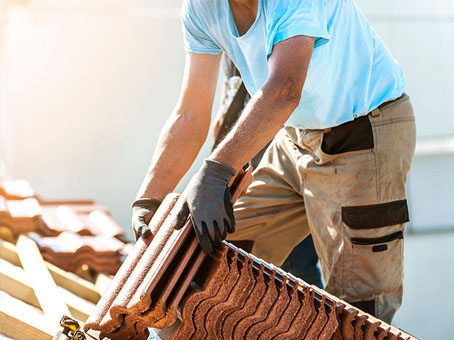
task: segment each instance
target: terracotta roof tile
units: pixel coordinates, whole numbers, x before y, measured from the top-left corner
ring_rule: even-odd
[[[296,316],[296,315],[299,310],[301,304],[300,299],[298,295],[298,288],[296,283],[289,289],[291,290],[289,293],[290,301],[283,313],[278,322],[274,327],[270,328],[260,335],[259,340],[269,339],[273,339],[280,334],[285,333],[290,328],[291,322]]]
[[[241,263],[240,275],[238,280],[231,291],[227,299],[222,303],[216,305],[206,315],[205,323],[208,335],[208,338],[217,339],[222,338],[222,326],[225,319],[229,314],[243,307],[245,302],[255,285],[255,279],[252,270],[252,262],[249,258],[245,258]]]
[[[276,300],[268,312],[266,318],[262,321],[252,326],[246,333],[245,339],[251,340],[254,339],[260,339],[261,334],[271,328],[276,326],[279,321],[281,316],[286,309],[290,301],[290,297],[289,292],[285,283],[279,282],[278,287],[278,296]]]
[[[40,218],[42,210],[38,202],[35,198],[28,198],[21,200],[7,200],[0,196],[0,224],[8,227],[16,233],[24,233],[36,230],[41,226]]]
[[[234,330],[236,325],[242,320],[249,316],[254,314],[257,308],[258,304],[264,295],[266,290],[266,285],[264,279],[263,270],[264,272],[264,265],[259,265],[258,269],[254,269],[255,284],[252,291],[243,304],[240,308],[234,311],[228,315],[224,321],[222,331],[222,335],[225,340],[233,340]],[[240,303],[243,303],[241,300]]]
[[[43,222],[42,231],[49,235],[54,235],[65,231],[69,231],[83,235],[103,235],[111,237],[124,237],[124,231],[112,218],[106,209],[102,208],[95,204],[88,201],[41,201],[42,211],[42,218]]]
[[[415,340],[415,338],[401,332],[318,288],[309,286],[305,282],[278,268],[261,260],[226,242],[220,245],[211,256],[207,256],[201,251],[189,220],[181,230],[174,230],[167,215],[177,213],[169,210],[174,206],[165,201],[161,206],[163,212],[156,214],[151,223],[154,236],[152,240],[139,240],[117,274],[108,290],[85,325],[86,330],[92,328],[113,339],[145,339],[148,327],[164,328],[175,324],[177,320],[177,307],[181,308],[181,322],[171,338],[176,340],[185,339],[248,339],[369,340]],[[239,176],[233,182],[234,197],[248,185]]]
[[[278,291],[276,286],[275,275],[274,271],[269,277],[265,276],[265,281],[267,286],[264,297],[260,300],[257,306],[255,313],[239,321],[237,325],[234,330],[234,339],[244,339],[246,333],[250,327],[266,319],[269,311],[274,304],[278,296]]]
[[[0,179],[0,195],[5,197],[6,199],[13,200],[21,200],[27,198],[35,197],[35,193],[29,183],[25,180],[15,179],[17,180],[11,179]]]
[[[380,325],[380,323],[378,320],[377,322],[368,324],[366,324],[364,332],[364,340],[377,340],[377,339],[374,334],[378,329]]]
[[[101,298],[92,314],[85,324],[85,329],[92,329],[101,331],[105,333],[111,333],[120,327],[123,321],[123,317],[119,320],[112,319],[109,313],[109,309],[116,298],[120,293],[139,262],[142,258],[153,238],[150,237],[146,239],[141,238],[137,241],[130,254],[126,259],[115,276],[107,290]],[[175,194],[167,196],[160,206],[150,223],[150,227],[153,236],[158,231],[178,199],[179,195]]]
[[[35,233],[30,233],[29,236],[37,243],[44,258],[49,262],[67,271],[76,272],[84,263],[96,271],[115,274],[120,266],[123,255],[122,251],[125,245],[122,241],[114,238],[102,235],[94,236],[83,236],[66,231],[55,237],[43,237]]]
[[[333,301],[332,305],[328,308],[327,307],[328,313],[328,319],[323,329],[318,338],[318,340],[330,340],[334,334],[339,325],[338,319],[337,316],[339,311],[336,308],[336,302]]]
[[[193,316],[195,308],[204,301],[216,295],[229,272],[229,267],[227,261],[227,256],[226,256],[228,248],[222,245],[216,250],[215,255],[207,258],[206,267],[202,267],[201,272],[206,275],[200,275],[202,289],[189,294],[185,301],[183,302],[182,313],[183,322],[179,329],[177,338],[185,339],[189,339],[196,329],[193,322]]]
[[[366,315],[360,315],[355,319],[354,326],[355,331],[354,335],[354,339],[357,340],[363,340],[364,338],[364,333],[362,327],[365,326],[365,323],[368,318],[368,316]]]
[[[229,272],[225,280],[216,295],[210,298],[205,300],[198,305],[193,315],[193,322],[195,326],[195,331],[191,338],[198,339],[205,339],[207,335],[206,327],[210,325],[205,324],[205,318],[210,310],[215,306],[220,303],[226,301],[230,293],[237,282],[240,274],[237,262],[237,258],[238,254],[234,253],[229,255],[231,255],[229,263]]]
[[[290,322],[288,331],[277,336],[276,336],[275,340],[295,340],[304,339],[305,336],[316,315],[314,304],[314,298],[313,291],[307,288],[303,290],[305,291],[299,290],[301,304],[299,309],[297,313],[294,318]]]
[[[313,322],[306,335],[307,340],[308,339],[317,339],[328,320],[325,309],[325,296],[322,296],[322,301],[318,302],[318,307],[316,306],[317,310],[317,314]]]

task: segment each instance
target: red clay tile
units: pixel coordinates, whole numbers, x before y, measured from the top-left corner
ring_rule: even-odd
[[[2,198],[0,204],[0,224],[9,227],[14,233],[24,233],[36,230],[38,230],[41,224],[40,218],[42,210],[38,201],[34,198],[28,198],[21,200],[6,200]]]
[[[345,340],[354,340],[354,327],[352,323],[355,319],[357,315],[359,312],[358,310],[349,308],[350,309],[344,309],[344,310],[341,316],[341,329],[342,335]]]
[[[196,328],[190,339],[198,340],[199,339],[206,339],[207,335],[206,327],[210,325],[205,325],[205,319],[209,311],[215,306],[222,302],[226,301],[237,281],[240,275],[237,258],[238,254],[237,253],[233,253],[229,262],[229,272],[225,280],[217,293],[214,297],[206,299],[198,305],[194,312],[193,317],[193,322]]]
[[[364,332],[364,340],[377,340],[377,339],[374,334],[378,329],[381,324],[381,322],[375,322],[373,323],[366,323],[365,329]]]
[[[266,289],[266,285],[264,279],[264,268],[263,264],[259,264],[258,268],[254,268],[254,276],[255,284],[252,291],[245,301],[238,301],[242,307],[231,313],[225,319],[223,323],[222,330],[222,335],[225,340],[233,340],[233,336],[234,330],[237,324],[243,319],[255,313],[258,304],[263,297],[265,293]],[[242,306],[241,305],[244,302]]]
[[[202,274],[207,274],[202,278],[202,284],[201,282],[202,289],[191,293],[184,301],[182,305],[182,319],[183,321],[176,335],[175,339],[189,339],[195,330],[195,327],[193,321],[193,314],[198,305],[204,301],[216,295],[227,275],[229,271],[229,266],[227,262],[227,256],[226,256],[228,249],[225,245],[221,245],[213,256],[208,257],[206,263],[207,267],[202,267]]]
[[[182,322],[171,338],[176,339],[262,339],[359,340],[373,336],[378,340],[408,340],[405,335],[392,333],[386,324],[373,324],[374,318],[369,319],[366,314],[350,306],[346,310],[342,301],[316,288],[311,288],[303,281],[225,242],[216,251],[214,255],[206,257],[199,247],[189,220],[183,229],[176,231],[170,226],[170,219],[166,219],[147,249],[138,254],[130,254],[136,259],[121,288],[113,292],[117,295],[104,307],[104,313],[96,326],[106,334],[125,334],[124,338],[141,337],[149,326],[164,328],[175,323],[177,318],[177,308],[181,307]],[[235,178],[232,186],[241,191],[247,186]]]
[[[273,271],[270,276],[265,276],[265,281],[267,286],[266,291],[263,297],[258,304],[257,308],[255,313],[239,321],[237,325],[234,330],[234,339],[236,340],[245,339],[246,334],[250,328],[259,323],[263,322],[267,317],[270,310],[275,303],[278,297],[279,293],[278,289],[276,286],[275,276],[275,272]]]
[[[354,323],[354,339],[357,340],[363,340],[364,338],[364,332],[362,328],[365,324],[368,317],[367,315],[358,315],[355,320]]]
[[[12,179],[0,179],[0,195],[4,197],[9,200],[20,200],[28,198],[35,197],[35,193],[30,185],[26,180]]]
[[[307,333],[305,339],[318,339],[319,336],[328,320],[325,309],[325,296],[322,296],[322,300],[321,301],[316,301],[316,303],[318,302],[318,306],[316,306],[317,310],[317,315]]]
[[[304,290],[300,289],[298,293],[299,293],[301,302],[300,307],[297,313],[291,322],[290,326],[288,331],[277,336],[274,340],[299,340],[304,338],[316,315],[314,304],[314,292],[308,288],[304,288]]]
[[[207,331],[207,339],[217,339],[222,338],[222,324],[225,318],[232,312],[242,307],[246,299],[254,287],[255,281],[252,269],[252,261],[247,257],[240,261],[240,277],[230,293],[226,301],[215,306],[207,313],[205,320],[205,324]]]
[[[330,340],[334,334],[339,325],[338,319],[338,315],[340,312],[339,308],[344,308],[344,306],[337,308],[337,304],[334,300],[328,308],[328,320],[323,329],[317,340]]]
[[[184,295],[197,272],[206,256],[206,255],[200,248],[194,262],[187,273],[184,277],[181,283],[175,293],[174,297],[171,299],[167,309],[166,314],[162,319],[160,319],[153,323],[153,328],[162,329],[174,324],[177,319],[177,309]]]
[[[175,230],[171,224],[170,220],[166,220],[158,232],[142,258],[139,262],[120,293],[110,307],[110,313],[113,319],[122,314],[130,314],[139,315],[149,309],[152,302],[151,297],[152,291],[156,286],[180,248],[188,238],[193,229],[188,225],[179,230]]]
[[[140,238],[136,243],[132,251],[118,271],[107,290],[102,296],[95,309],[87,321],[84,326],[85,332],[89,329],[104,331],[104,328],[110,328],[108,325],[110,317],[108,310],[130,276],[139,261],[147,249],[152,240],[152,237],[146,239]],[[160,227],[178,199],[178,195],[168,195],[162,203],[150,223],[150,227],[152,231],[157,231]],[[112,330],[114,330],[120,326],[121,321],[119,325],[114,326]],[[105,319],[103,324],[103,319]]]
[[[124,232],[120,226],[112,219],[107,210],[87,201],[40,201],[43,210],[42,217],[43,223],[42,232],[49,235],[54,235],[66,231],[71,231],[83,235],[103,235],[111,237],[124,237]]]
[[[146,325],[153,326],[156,321],[166,317],[167,308],[170,301],[168,301],[170,294],[178,287],[175,287],[177,283],[180,279],[185,269],[190,266],[189,262],[194,255],[198,243],[195,237],[190,243],[188,248],[183,253],[180,259],[181,263],[166,281],[164,286],[159,290],[160,294],[156,301],[154,301],[153,306],[148,310],[141,314],[140,319]],[[128,315],[126,317],[126,323],[128,324],[130,319],[134,322],[138,321],[136,315],[128,311]]]
[[[283,313],[278,322],[274,327],[270,328],[260,335],[259,339],[264,340],[273,339],[280,334],[287,332],[292,321],[295,317],[300,308],[301,304],[299,298],[298,290],[298,286],[295,281],[291,286],[289,296],[290,294],[290,301]]]
[[[275,327],[279,321],[280,317],[287,307],[290,301],[290,298],[287,285],[285,282],[279,282],[277,286],[278,290],[278,296],[275,302],[271,307],[266,318],[262,321],[253,325],[246,333],[245,339],[250,340],[255,339],[259,339],[260,335],[271,327]]]

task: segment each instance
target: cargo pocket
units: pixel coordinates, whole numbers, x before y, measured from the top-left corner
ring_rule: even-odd
[[[369,297],[382,292],[389,292],[399,287],[403,279],[403,249],[404,225],[409,219],[406,199],[397,201],[373,205],[342,208],[342,220],[350,230],[350,258],[347,263],[351,264],[351,268],[345,268],[349,273],[350,283],[357,297]]]
[[[362,151],[374,149],[374,140],[372,127],[368,116],[362,116],[351,121],[330,129],[324,133],[321,145],[321,151],[328,155],[336,155],[345,153]]]

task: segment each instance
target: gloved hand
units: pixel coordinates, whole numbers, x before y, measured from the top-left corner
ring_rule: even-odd
[[[158,208],[161,203],[158,199],[145,198],[136,200],[132,204],[132,227],[137,241],[141,236],[145,238],[150,236],[151,232],[148,225]]]
[[[227,233],[233,233],[235,229],[235,222],[230,190],[228,186],[229,181],[236,173],[234,169],[228,165],[214,160],[205,159],[201,168],[192,178],[177,204],[179,212],[176,217],[175,228],[179,229],[183,227],[190,213],[193,227],[203,251],[209,254],[213,252],[213,247],[219,244],[222,240],[226,238]]]

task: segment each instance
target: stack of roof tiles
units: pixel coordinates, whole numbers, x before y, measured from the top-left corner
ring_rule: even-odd
[[[85,264],[96,271],[111,274],[115,274],[121,265],[124,256],[127,251],[123,242],[115,238],[102,235],[92,236],[81,236],[77,234],[69,232],[63,232],[56,237],[43,237],[35,233],[28,234],[38,245],[42,255],[45,260],[67,271],[76,272],[81,266]]]
[[[177,319],[181,317],[181,324],[169,338],[177,340],[188,339],[271,339],[348,340],[414,340],[413,337],[386,324],[334,297],[251,255],[226,242],[220,245],[211,256],[206,256],[199,246],[190,221],[181,230],[174,230],[171,224],[171,215],[178,213],[173,208],[179,196],[174,194],[166,198],[150,223],[153,238],[139,239],[86,323],[84,328],[100,331],[101,338],[120,339],[147,339],[149,327],[163,329],[176,323]],[[237,198],[250,181],[250,172],[245,176],[239,176],[232,186],[233,198]]]
[[[38,244],[45,259],[65,270],[75,272],[84,264],[99,272],[115,274],[124,259],[125,254],[129,253],[129,247],[123,242],[124,232],[121,228],[112,218],[106,209],[100,207],[91,201],[44,201],[38,199],[30,185],[25,180],[10,180],[2,179],[0,183],[0,226],[6,226],[15,234],[28,233]]]

